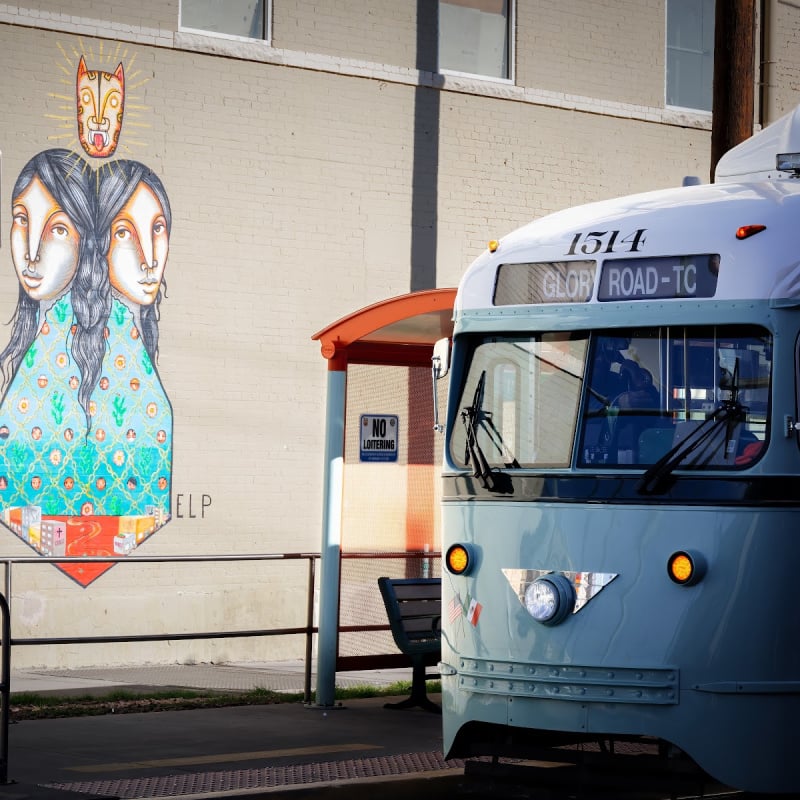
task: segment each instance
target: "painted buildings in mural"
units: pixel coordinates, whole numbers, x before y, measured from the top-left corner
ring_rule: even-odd
[[[20,285],[8,342],[0,354],[2,397],[0,404],[0,513],[3,524],[43,555],[68,557],[125,555],[171,519],[172,409],[158,374],[159,310],[164,293],[171,221],[170,201],[158,176],[141,161],[119,158],[126,90],[123,63],[112,72],[89,69],[81,54],[70,93],[62,96],[73,142],[83,149],[50,148],[33,155],[20,173],[12,190],[11,257]],[[111,564],[64,564],[58,566],[85,587]],[[77,140],[74,131],[77,100]]]

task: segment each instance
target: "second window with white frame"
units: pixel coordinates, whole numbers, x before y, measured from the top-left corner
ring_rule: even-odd
[[[491,79],[512,80],[513,22],[513,0],[439,0],[439,71],[470,75]]]

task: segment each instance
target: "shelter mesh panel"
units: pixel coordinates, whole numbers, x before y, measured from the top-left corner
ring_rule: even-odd
[[[431,373],[429,368],[362,365],[348,365],[342,532],[343,555],[361,553],[379,554],[440,549],[439,515],[440,483],[443,437],[433,430],[433,407]],[[341,570],[339,626],[386,625],[387,618],[376,580],[382,576],[397,577],[440,576],[439,557],[342,558]],[[360,462],[360,421],[363,414],[394,414],[398,416],[398,458],[392,463]],[[397,653],[390,632],[339,633],[339,657]],[[446,381],[439,381],[437,397],[442,420],[446,393]]]

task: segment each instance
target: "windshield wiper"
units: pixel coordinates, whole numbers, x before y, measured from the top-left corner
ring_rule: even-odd
[[[736,359],[733,376],[727,373],[720,382],[720,387],[730,391],[730,399],[722,401],[719,407],[652,466],[647,469],[636,485],[636,491],[641,494],[654,494],[663,488],[663,483],[687,457],[711,441],[716,433],[725,425],[724,457],[728,458],[728,451],[738,425],[746,419],[748,408],[741,405],[738,401],[738,359]]]
[[[491,418],[491,412],[485,412],[482,407],[486,375],[485,369],[481,374],[474,393],[472,404],[463,409],[461,415],[466,431],[466,449],[464,463],[473,465],[473,476],[480,479],[484,488],[503,493],[512,493],[511,481],[507,475],[492,470],[478,441],[478,429],[483,428],[503,458],[503,462],[506,467],[520,467],[518,461],[508,450]]]

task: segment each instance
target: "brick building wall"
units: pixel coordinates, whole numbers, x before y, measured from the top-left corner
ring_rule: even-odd
[[[178,30],[179,2],[38,1],[22,5],[0,4],[0,319],[11,319],[19,289],[8,244],[12,186],[27,160],[51,147],[78,148],[74,122],[74,74],[81,54],[91,70],[125,66],[126,110],[118,156],[142,161],[162,179],[173,207],[166,294],[161,310],[158,370],[173,410],[172,521],[136,550],[145,555],[319,551],[326,366],[310,336],[334,320],[372,302],[420,288],[453,286],[487,241],[551,210],[616,195],[679,184],[684,175],[708,175],[710,118],[664,107],[664,2],[517,2],[516,79],[514,84],[434,74],[431,32],[417,36],[417,2],[274,0],[271,46]],[[302,626],[305,612],[305,564],[116,566],[85,587],[45,565],[15,567],[12,597],[15,637]],[[19,649],[14,664],[90,664],[182,660],[241,660],[300,656],[300,640],[239,640],[137,646]],[[779,116],[800,101],[800,11],[780,1],[772,100]],[[31,555],[31,549],[10,531],[0,530],[0,557]]]
[[[526,31],[531,44],[518,48],[518,81],[524,85],[564,93],[643,106],[658,107],[663,105],[664,89],[666,13],[664,0],[604,0],[592,3],[581,0],[569,0],[558,4],[520,3],[518,15],[519,29]]]

